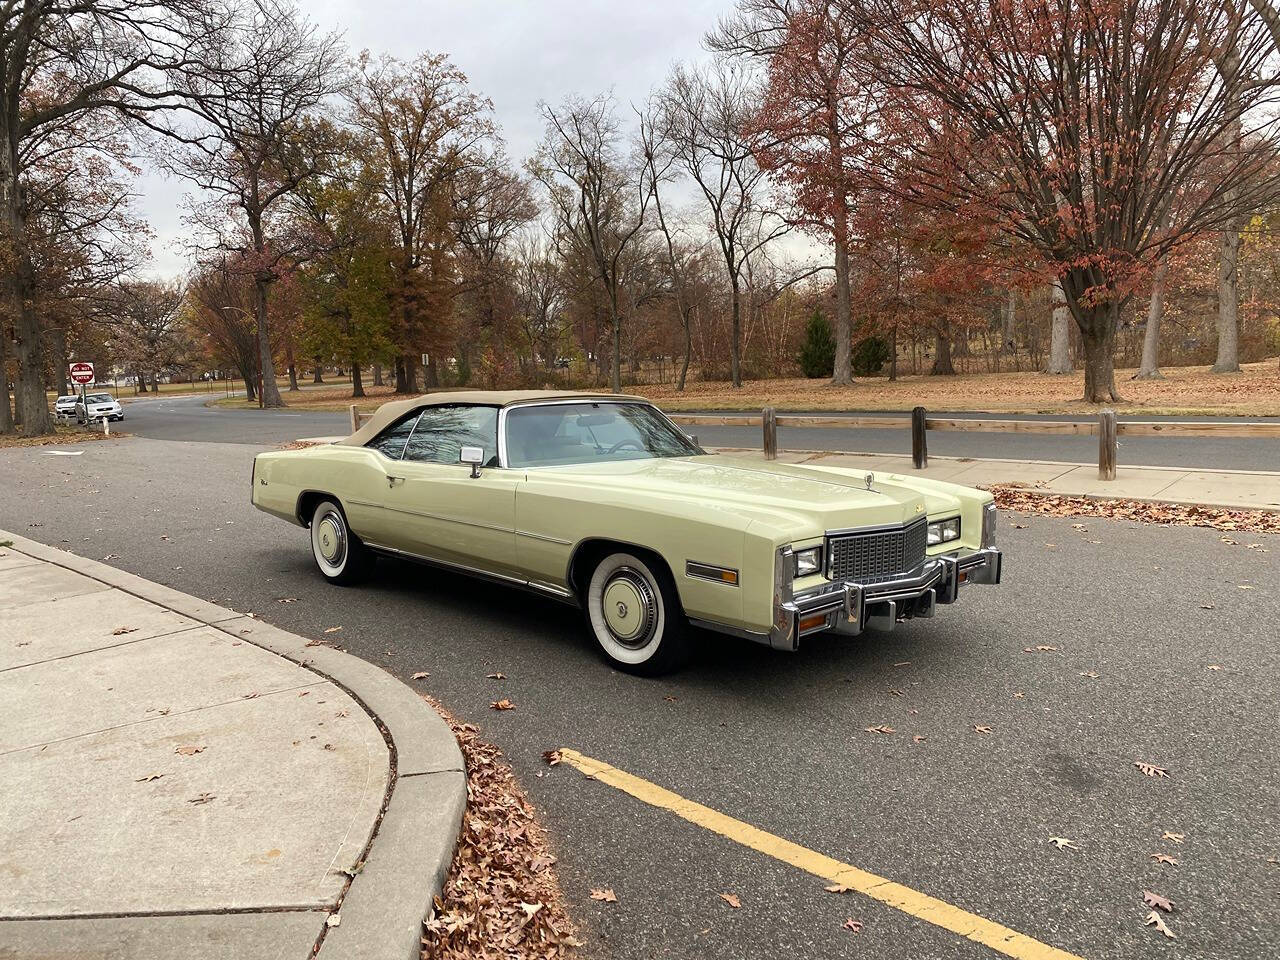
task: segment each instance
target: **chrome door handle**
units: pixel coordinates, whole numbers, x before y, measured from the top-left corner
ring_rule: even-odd
[[[405,478],[403,477],[389,475],[387,476],[389,487],[389,489],[393,487],[397,481],[403,482]]]

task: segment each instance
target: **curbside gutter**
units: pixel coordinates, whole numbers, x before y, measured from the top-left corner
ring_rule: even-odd
[[[324,645],[309,646],[307,639],[217,605],[104,564],[0,530],[0,541],[12,540],[13,549],[93,579],[275,653],[336,683],[358,701],[389,738],[394,762],[382,815],[367,843],[363,869],[353,877],[338,909],[340,925],[326,929],[317,957],[321,960],[413,960],[420,955],[423,919],[430,914],[452,860],[466,805],[466,778],[463,756],[447,724],[424,699],[385,671],[357,657]]]

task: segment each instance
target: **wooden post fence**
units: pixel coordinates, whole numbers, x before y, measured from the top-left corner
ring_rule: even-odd
[[[777,421],[775,408],[765,407],[762,411],[763,439],[763,452],[766,460],[777,460]]]
[[[918,469],[925,469],[928,463],[927,446],[927,422],[926,411],[923,406],[915,406],[912,411],[912,448],[913,468]]]
[[[1116,413],[1110,409],[1103,409],[1098,416],[1099,454],[1099,480],[1112,480],[1116,479],[1117,445],[1117,420]]]

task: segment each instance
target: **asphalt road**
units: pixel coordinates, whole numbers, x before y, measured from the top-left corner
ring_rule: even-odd
[[[253,444],[283,443],[305,436],[349,433],[347,414],[288,410],[259,411],[204,407],[204,397],[170,399],[162,397],[128,403],[122,429],[139,436],[169,440],[193,440]],[[1166,437],[1121,437],[1118,464],[1280,471],[1280,440],[1248,438]],[[1088,436],[931,432],[927,440],[933,456],[943,456],[1097,463],[1097,439]],[[910,435],[907,429],[779,428],[780,448],[910,454]],[[761,431],[756,427],[744,428],[699,426],[686,428],[707,446],[760,447]],[[1001,415],[1001,419],[1065,419],[1058,417]],[[938,417],[969,418],[989,415],[937,413]]]
[[[434,696],[503,749],[549,828],[561,881],[592,958],[976,958],[996,956],[986,948],[861,896],[824,892],[822,881],[540,758],[543,751],[568,746],[795,843],[896,881],[1084,958],[1274,958],[1280,877],[1280,728],[1277,717],[1280,538],[1191,529],[1006,516],[999,522],[1008,580],[998,588],[973,588],[934,619],[851,640],[815,640],[789,656],[707,633],[693,664],[678,676],[646,681],[611,671],[593,655],[577,613],[548,600],[406,563],[380,560],[376,582],[351,590],[330,586],[313,569],[304,532],[252,510],[246,486],[254,444],[133,439],[83,445],[74,459],[36,448],[0,450],[0,526],[72,550],[350,650]],[[1172,898],[1174,942],[1143,926],[1145,889]],[[1141,759],[1167,769],[1168,779],[1147,778],[1133,764]],[[618,903],[593,902],[590,890],[612,887]],[[1073,838],[1078,849],[1057,850],[1049,837]],[[517,707],[501,714],[488,705],[503,696]],[[720,893],[740,897],[741,909],[729,908]],[[848,917],[865,925],[856,934],[842,927]],[[882,723],[892,734],[863,732]]]

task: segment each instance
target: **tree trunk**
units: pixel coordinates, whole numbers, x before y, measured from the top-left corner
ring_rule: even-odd
[[[956,371],[952,359],[952,347],[950,339],[941,329],[936,329],[935,334],[935,356],[933,365],[930,371],[931,375],[955,375]]]
[[[1050,354],[1046,373],[1053,375],[1073,374],[1074,370],[1070,353],[1070,327],[1073,318],[1060,281],[1055,280],[1052,286],[1053,309],[1052,313]]]
[[[1084,401],[1091,403],[1118,402],[1122,400],[1115,387],[1113,358],[1115,333],[1118,310],[1116,304],[1104,304],[1093,308],[1088,312],[1083,312],[1078,325],[1081,332],[1085,358],[1085,384]]]
[[[141,394],[145,394],[149,392],[146,380],[145,372],[139,367],[135,371],[136,383],[136,393]]]
[[[34,309],[34,272],[25,241],[26,210],[25,189],[17,180],[16,138],[6,138],[8,150],[0,150],[4,170],[0,168],[0,193],[3,197],[4,214],[3,241],[11,253],[3,281],[4,311],[13,320],[17,369],[17,380],[15,394],[16,418],[24,435],[31,436],[53,433],[53,425],[44,385],[44,360],[40,317]]]
[[[1239,320],[1238,315],[1238,259],[1240,244],[1239,222],[1233,222],[1222,234],[1219,259],[1217,334],[1217,358],[1212,368],[1214,373],[1240,372],[1238,353]]]
[[[320,357],[314,358],[313,377],[313,384],[321,384],[324,382],[322,376],[322,367]],[[356,366],[353,362],[353,371],[355,371]]]
[[[383,375],[383,369],[381,364],[373,364],[373,374],[374,378],[373,383],[374,386],[384,386]]]
[[[361,398],[366,396],[363,386],[361,374],[360,365],[353,360],[351,364],[352,398]],[[317,378],[319,374],[319,367],[317,367]]]
[[[288,363],[289,389],[291,392],[300,390],[297,375],[297,367],[295,363]]]
[[[1153,280],[1146,327],[1144,335],[1140,368],[1134,379],[1165,379],[1159,369],[1158,351],[1159,347],[1159,334],[1163,311],[1163,300],[1168,268],[1167,258],[1162,258],[1157,267]]]
[[[898,347],[898,331],[896,321],[891,331],[891,351],[889,381],[894,383],[897,379]]]
[[[437,359],[435,353],[431,353],[428,357],[428,362],[424,370],[424,390],[428,390],[439,388],[440,384],[439,371],[437,364]]]
[[[1001,349],[1008,352],[1011,356],[1016,357],[1016,290],[1010,287],[1006,306],[1002,318],[1002,340]]]
[[[852,334],[851,303],[848,250],[844,241],[837,240],[835,254],[836,295],[835,320],[835,337],[836,345],[832,383],[836,385],[847,385],[853,383],[851,360],[852,347],[851,340]]]
[[[0,316],[0,435],[14,432],[14,422],[9,397],[10,388],[7,374],[8,330],[4,319]]]
[[[612,322],[611,327],[612,356],[611,369],[611,385],[613,393],[621,393],[621,343],[619,315],[616,306],[611,301],[610,305]]]
[[[268,318],[268,298],[269,282],[261,277],[255,277],[255,310],[259,357],[259,370],[261,381],[261,397],[263,406],[269,408],[280,408],[286,406],[280,394],[276,381],[269,335]]]
[[[691,308],[686,308],[683,314],[684,352],[680,371],[677,383],[677,390],[683,392],[685,388],[688,370],[690,365],[692,352],[691,313]]]
[[[740,389],[742,384],[741,371],[741,330],[740,293],[737,278],[732,278],[731,309],[731,379],[734,389]]]
[[[395,394],[408,394],[410,391],[408,384],[406,370],[406,359],[404,355],[395,356],[394,365]]]

